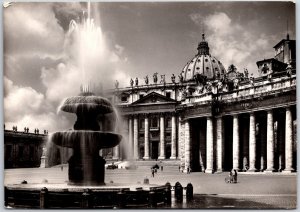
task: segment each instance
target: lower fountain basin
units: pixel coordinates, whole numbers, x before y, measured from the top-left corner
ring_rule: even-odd
[[[79,130],[71,130],[67,131],[61,132],[56,132],[51,135],[51,138],[52,142],[59,146],[72,148],[76,148],[77,147],[82,148],[83,143],[84,144],[84,148],[90,147],[92,148],[96,148],[97,150],[105,148],[110,148],[115,146],[119,144],[122,138],[122,136],[118,134],[110,132],[95,131]]]
[[[62,209],[99,208],[136,208],[141,207],[143,208],[152,207],[157,204],[163,204],[166,199],[166,195],[172,194],[166,192],[167,186],[163,186],[151,184],[126,184],[111,183],[104,186],[76,186],[64,184],[49,184],[46,183],[42,184],[18,184],[5,186],[5,206],[15,208],[28,208],[36,209],[40,208],[55,209]]]

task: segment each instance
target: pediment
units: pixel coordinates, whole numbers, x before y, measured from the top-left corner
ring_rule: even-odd
[[[159,94],[155,92],[153,92],[149,93],[149,94],[134,102],[132,104],[138,105],[139,104],[162,104],[169,103],[173,104],[177,102],[173,99],[167,97],[163,95]]]

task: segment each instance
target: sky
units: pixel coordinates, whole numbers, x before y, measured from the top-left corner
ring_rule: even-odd
[[[92,28],[81,28],[89,32],[85,45],[79,45],[78,34],[69,29],[71,20],[75,20],[76,26],[80,29],[87,14],[87,4],[78,2],[56,3],[23,3],[19,2],[3,9],[4,69],[4,120],[6,129],[10,129],[17,124],[19,131],[29,126],[31,133],[35,127],[41,130],[46,129],[50,132],[72,128],[75,119],[74,115],[61,112],[57,114],[57,109],[64,98],[79,94],[80,85],[88,82],[95,86],[95,90],[103,88],[113,88],[115,79],[119,81],[121,87],[129,86],[130,78],[138,77],[141,84],[146,75],[152,78],[153,73],[165,74],[168,82],[173,73],[177,76],[188,61],[194,57],[197,52],[197,46],[201,39],[201,35],[204,31],[210,48],[210,54],[220,60],[226,69],[232,63],[241,71],[246,68],[257,77],[256,61],[274,57],[274,51],[273,46],[286,37],[287,31],[291,39],[295,39],[295,7],[293,3],[285,2],[146,2],[124,3],[113,2],[91,3],[91,16],[94,20]]]

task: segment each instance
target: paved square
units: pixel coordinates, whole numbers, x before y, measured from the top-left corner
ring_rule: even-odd
[[[190,203],[183,202],[182,204],[177,204],[173,203],[172,207],[179,208],[257,208],[255,209],[266,208],[292,209],[296,208],[297,198],[297,178],[296,174],[286,175],[277,173],[269,174],[260,173],[250,174],[238,173],[238,183],[234,184],[227,184],[224,180],[228,173],[213,174],[197,173],[186,174],[179,172],[176,166],[164,167],[163,171],[158,171],[153,178],[149,166],[142,166],[134,170],[117,169],[113,170],[106,170],[106,174],[105,181],[117,183],[142,183],[146,176],[149,180],[150,184],[164,184],[169,181],[173,186],[178,180],[184,188],[188,183],[192,183],[194,190],[194,200]],[[68,178],[68,169],[66,165],[62,171],[60,167],[46,168],[12,169],[5,170],[4,179],[5,184],[9,184],[20,183],[23,179],[30,183],[41,183],[45,178],[50,183],[64,183]]]

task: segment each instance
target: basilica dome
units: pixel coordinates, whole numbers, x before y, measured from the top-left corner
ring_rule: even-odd
[[[193,80],[195,75],[198,74],[198,73],[207,77],[207,79],[213,79],[218,78],[225,74],[226,72],[225,68],[224,67],[221,62],[214,57],[209,54],[209,47],[207,41],[205,41],[205,36],[206,35],[202,34],[202,40],[199,44],[197,49],[198,51],[197,55],[186,64],[181,73],[182,76],[184,81],[188,81]]]

